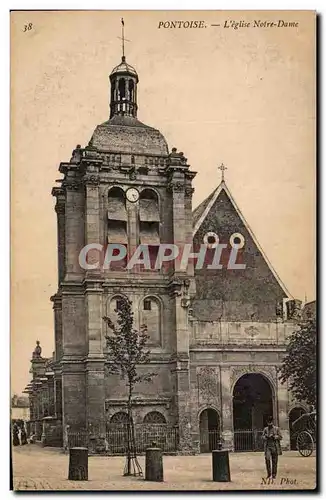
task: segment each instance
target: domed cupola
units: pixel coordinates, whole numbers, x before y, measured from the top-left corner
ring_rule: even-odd
[[[111,89],[110,112],[110,119],[116,115],[125,116],[137,117],[137,84],[139,80],[136,70],[126,62],[126,58],[123,54],[121,63],[113,69],[110,75]]]
[[[146,125],[138,120],[137,115],[138,106],[137,103],[137,87],[139,80],[138,75],[134,67],[127,63],[124,51],[124,23],[122,19],[122,56],[121,63],[113,69],[110,75],[111,94],[110,99],[110,118],[105,122],[97,126],[88,145],[100,151],[122,154],[164,156],[169,155],[168,146],[164,137],[157,129]]]

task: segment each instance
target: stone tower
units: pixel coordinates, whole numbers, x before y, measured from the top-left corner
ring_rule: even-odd
[[[56,198],[58,241],[58,291],[53,298],[55,323],[55,380],[57,410],[62,412],[63,426],[79,429],[95,429],[95,438],[100,444],[105,435],[105,425],[114,414],[125,407],[126,389],[122,380],[105,372],[106,349],[104,315],[113,316],[122,296],[127,296],[133,303],[135,328],[147,323],[151,343],[151,370],[157,373],[153,383],[138,387],[139,422],[148,411],[155,410],[161,412],[167,423],[179,426],[181,448],[185,449],[191,438],[191,412],[187,405],[189,390],[189,346],[188,313],[189,298],[194,294],[194,277],[191,268],[181,271],[177,260],[158,270],[154,268],[160,244],[176,244],[181,250],[185,243],[192,243],[192,180],[196,174],[189,169],[185,156],[174,148],[170,153],[163,135],[157,130],[140,122],[138,118],[137,90],[139,79],[136,71],[123,56],[120,64],[110,74],[110,119],[97,126],[86,148],[77,145],[69,162],[60,164],[59,170],[63,175],[60,187],[54,187],[52,193]],[[110,268],[101,265],[107,244],[124,245],[125,255],[111,263]],[[140,264],[128,269],[127,264],[137,248],[143,244],[147,245],[151,267]],[[100,245],[87,251],[87,263],[94,264],[85,270],[80,263],[80,252],[88,245]]]

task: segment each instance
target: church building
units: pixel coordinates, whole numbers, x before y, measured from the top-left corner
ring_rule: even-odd
[[[206,452],[216,447],[218,442],[234,450],[261,450],[260,435],[268,416],[273,415],[275,423],[281,428],[284,449],[290,446],[289,422],[292,412],[304,407],[296,402],[278,377],[278,370],[285,351],[287,338],[295,329],[301,306],[288,292],[268,260],[226,185],[223,165],[221,182],[194,211],[192,203],[194,173],[183,153],[169,147],[161,132],[139,121],[137,94],[139,79],[136,71],[123,56],[121,62],[110,74],[110,118],[96,127],[86,148],[77,145],[70,160],[60,164],[59,171],[64,178],[51,192],[56,199],[58,266],[58,289],[53,297],[55,348],[52,358],[44,358],[39,344],[34,350],[31,371],[33,379],[26,389],[30,396],[31,429],[45,445],[66,445],[70,433],[87,432],[95,452],[110,451],[109,427],[125,422],[127,388],[119,376],[109,374],[107,368],[106,326],[103,316],[114,318],[124,296],[131,300],[134,314],[134,326],[147,325],[150,338],[150,367],[140,367],[157,374],[151,383],[141,383],[135,387],[134,414],[135,425],[165,426],[167,436],[172,429],[176,438],[173,451],[184,453]],[[196,259],[184,270],[177,259],[159,269],[138,265],[127,268],[128,259],[138,246],[148,245],[151,264],[155,262],[161,244],[175,244],[179,249],[191,244],[195,253],[204,243],[211,252],[219,245],[223,248],[219,266],[196,266]],[[94,245],[121,244],[126,250],[126,256],[112,263],[109,269],[97,265],[99,252],[88,252],[88,263],[94,263],[85,270],[80,263],[80,252],[84,247]],[[237,260],[229,266],[233,248],[237,250]]]

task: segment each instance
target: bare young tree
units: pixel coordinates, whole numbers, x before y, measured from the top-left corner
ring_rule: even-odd
[[[132,302],[126,298],[122,298],[119,304],[119,308],[115,310],[118,317],[116,325],[108,316],[102,317],[113,334],[106,336],[108,352],[108,371],[112,374],[119,374],[126,383],[128,389],[127,410],[128,415],[127,428],[127,439],[126,462],[124,471],[124,475],[142,475],[142,471],[139,463],[137,459],[136,448],[135,429],[132,415],[133,401],[133,395],[136,384],[143,382],[151,382],[155,374],[150,372],[146,373],[141,373],[139,369],[139,365],[147,365],[150,361],[150,351],[147,347],[147,343],[149,339],[146,325],[141,325],[139,333],[133,326],[133,321]]]

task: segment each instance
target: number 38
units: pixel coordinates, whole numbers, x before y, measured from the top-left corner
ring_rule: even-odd
[[[29,25],[24,25],[24,30],[23,30],[24,32],[29,31],[33,29],[33,24],[31,23],[27,24]]]

